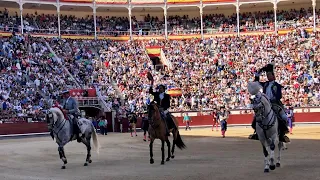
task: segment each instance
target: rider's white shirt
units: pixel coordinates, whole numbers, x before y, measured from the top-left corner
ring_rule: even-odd
[[[267,97],[271,100],[275,99],[274,98],[272,91],[272,87],[275,81],[270,81],[267,88],[266,89],[266,93]]]
[[[159,97],[161,101],[164,97],[164,93],[160,93],[159,96]]]

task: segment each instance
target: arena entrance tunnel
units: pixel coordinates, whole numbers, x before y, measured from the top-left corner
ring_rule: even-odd
[[[85,112],[85,116],[90,117],[99,117],[103,113],[101,109],[97,107],[91,106],[82,106],[84,107],[79,107],[80,111],[83,112],[83,111]]]

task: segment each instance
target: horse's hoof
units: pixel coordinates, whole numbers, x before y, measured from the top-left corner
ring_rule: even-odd
[[[269,166],[270,170],[275,170],[276,166],[275,165],[271,165]]]
[[[166,161],[170,161],[170,160],[169,156],[167,159],[166,157]]]
[[[88,166],[88,165],[87,161],[85,164],[84,162],[84,166]]]
[[[175,157],[176,156],[172,155],[171,158],[174,159]]]
[[[264,169],[264,173],[268,173],[269,171],[269,169]]]
[[[280,163],[276,163],[276,167],[280,167],[281,166]]]
[[[92,160],[89,160],[89,163],[92,163]]]
[[[164,161],[161,161],[161,165],[164,165]]]
[[[61,169],[66,169],[66,166],[62,166]]]
[[[150,164],[154,164],[154,160],[152,159],[150,159]]]

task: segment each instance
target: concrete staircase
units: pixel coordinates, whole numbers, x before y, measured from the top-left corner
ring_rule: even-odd
[[[124,103],[125,99],[117,84],[118,83],[112,82],[111,84],[113,88],[114,89],[117,96],[118,98],[119,96],[122,106]]]
[[[80,88],[82,87],[80,85],[74,77],[62,63],[61,62],[61,66],[65,71],[71,78],[79,89]],[[47,42],[43,39],[46,45],[49,50],[54,56],[56,59],[60,59],[56,54],[51,47],[48,42]]]

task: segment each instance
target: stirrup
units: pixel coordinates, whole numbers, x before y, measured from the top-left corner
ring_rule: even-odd
[[[257,140],[259,140],[258,136],[255,132],[254,134],[249,135],[248,139]]]
[[[289,136],[288,138],[285,134],[284,136],[280,137],[279,140],[280,141],[285,143],[289,143],[290,141]]]

